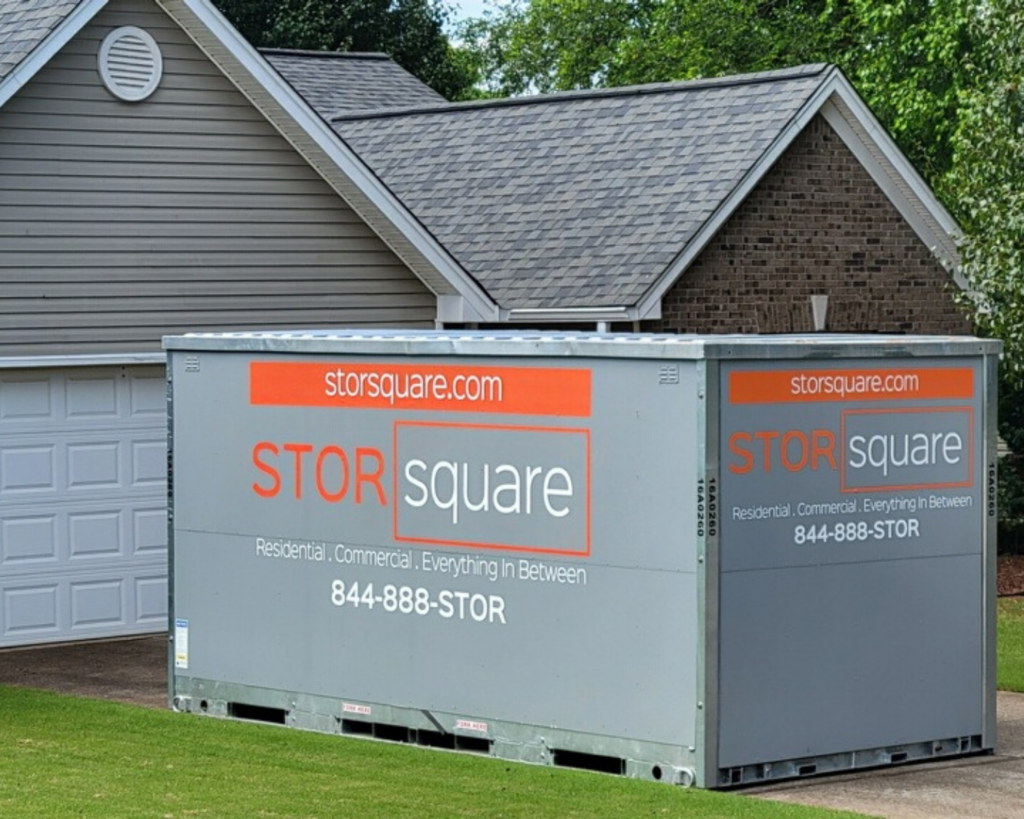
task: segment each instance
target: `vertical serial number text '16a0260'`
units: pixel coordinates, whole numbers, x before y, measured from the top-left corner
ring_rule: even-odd
[[[334,579],[331,586],[331,601],[334,606],[357,609],[361,607],[372,611],[376,607],[387,613],[425,616],[433,614],[447,620],[464,620],[482,623],[506,624],[504,598],[499,595],[488,595],[462,591],[440,590],[435,597],[428,588],[418,587],[385,585],[378,592],[372,582],[361,586],[358,581],[348,585],[340,579]]]
[[[920,536],[919,520],[915,518],[900,518],[869,522],[863,521],[803,526],[799,525],[794,528],[794,543],[801,545],[806,543],[851,542],[915,538]]]

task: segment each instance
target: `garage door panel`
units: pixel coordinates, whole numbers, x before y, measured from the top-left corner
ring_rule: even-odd
[[[133,552],[138,555],[162,556],[166,559],[168,544],[167,513],[165,506],[161,505],[156,507],[132,509],[132,517],[133,535],[132,540]]]
[[[70,621],[71,629],[79,632],[101,626],[126,626],[127,610],[123,578],[109,579],[74,582],[69,583]]]
[[[86,443],[71,443],[66,446],[66,485],[69,490],[120,488],[123,478],[123,473],[120,467],[119,451],[120,447],[118,441],[98,441]]]
[[[165,568],[158,563],[146,570],[123,567],[116,574],[99,572],[83,573],[73,579],[67,575],[8,582],[8,587],[0,590],[0,644],[9,645],[53,642],[165,631],[167,626],[167,586]]]
[[[0,371],[0,647],[166,630],[167,607],[166,420],[166,382],[162,366]]]
[[[117,510],[105,510],[94,512],[80,512],[68,514],[68,555],[71,561],[124,555],[127,546],[121,512]]]
[[[11,572],[18,566],[23,566],[27,564],[55,563],[59,559],[58,514],[45,514],[5,515],[0,521],[0,571]]]
[[[8,576],[27,563],[26,571],[36,571],[36,565],[45,562],[73,565],[80,562],[119,561],[136,558],[166,561],[167,545],[167,522],[166,505],[161,496],[143,496],[134,498],[126,495],[116,504],[109,499],[41,504],[25,504],[0,508],[0,569]]]
[[[65,428],[67,420],[79,425],[112,425],[117,421],[161,422],[166,413],[167,387],[163,368],[141,367],[84,368],[57,372],[33,370],[11,370],[0,372],[0,423],[19,423],[40,427],[41,421],[50,421],[44,428]]]
[[[147,577],[138,577],[135,582],[135,600],[136,622],[142,625],[151,624],[162,630],[167,627],[168,617],[168,586],[166,574]]]
[[[166,418],[167,396],[167,380],[161,371],[155,375],[131,375],[128,384],[128,417],[138,419],[145,419],[154,418],[161,422]]]
[[[66,417],[68,420],[104,418],[108,419],[120,417],[117,386],[118,376],[109,374],[95,375],[82,374],[69,376],[65,382]]]
[[[37,423],[42,419],[52,418],[54,415],[51,382],[49,378],[43,377],[20,379],[5,377],[0,379],[0,423]]]
[[[58,638],[60,633],[58,604],[59,600],[59,584],[54,582],[24,585],[3,589],[3,620],[1,634],[4,641],[14,644],[46,641]]]
[[[155,430],[150,426],[115,430],[87,430],[73,437],[66,435],[26,435],[0,437],[0,501],[16,502],[28,495],[38,496],[39,500],[69,492],[78,497],[94,494],[109,496],[112,490],[130,492],[136,489],[151,495],[163,495],[166,484],[167,455],[166,433],[163,429]]]
[[[167,460],[167,452],[166,437],[154,440],[132,440],[131,445],[131,470],[130,481],[131,485],[141,487],[166,486]]]
[[[12,444],[0,447],[0,502],[11,496],[56,492],[57,487],[57,448],[54,444],[38,443],[25,443],[21,445]]]

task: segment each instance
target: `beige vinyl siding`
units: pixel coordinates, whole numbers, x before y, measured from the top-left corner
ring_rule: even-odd
[[[0,356],[158,350],[163,334],[197,330],[337,326],[430,327],[436,315],[435,297],[156,5],[142,0],[115,0],[0,111]],[[104,35],[121,25],[138,25],[157,39],[164,57],[164,78],[149,100],[134,104],[119,101],[103,88],[97,70],[97,55]]]

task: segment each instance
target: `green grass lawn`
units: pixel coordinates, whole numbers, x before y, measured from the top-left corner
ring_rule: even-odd
[[[998,601],[997,638],[997,687],[1003,690],[1024,692],[1024,598],[1002,598]]]
[[[0,686],[0,817],[186,818],[355,817],[362,819],[451,817],[562,818],[689,817],[696,819],[820,819],[855,815],[760,800],[740,795],[711,793],[568,770],[513,764],[493,759],[179,714]],[[1005,598],[998,601],[998,688],[1024,692],[1024,599]]]
[[[583,772],[510,763],[493,759],[181,714],[0,686],[0,815],[6,819],[49,817],[158,818],[356,817],[363,819],[410,817],[520,817],[532,819],[683,817],[698,819],[824,819],[856,815],[766,801],[738,795],[712,793]]]

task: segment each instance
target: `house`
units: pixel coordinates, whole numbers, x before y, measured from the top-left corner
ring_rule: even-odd
[[[600,321],[619,329],[665,332],[797,332],[813,330],[810,295],[829,296],[832,331],[964,333],[969,325],[946,292],[955,281],[944,265],[956,260],[953,222],[835,66],[814,65],[756,75],[384,112],[343,113],[332,118],[332,126],[495,300],[498,323]],[[494,316],[472,319],[495,324]]]
[[[810,330],[810,295],[829,295],[829,328],[949,334],[969,329],[951,302],[954,224],[836,68],[813,66],[740,78],[451,106],[380,55],[329,55],[252,49],[206,0],[0,0],[0,646],[160,631],[166,627],[166,427],[162,335],[195,330],[339,326],[564,327],[696,332]]]

